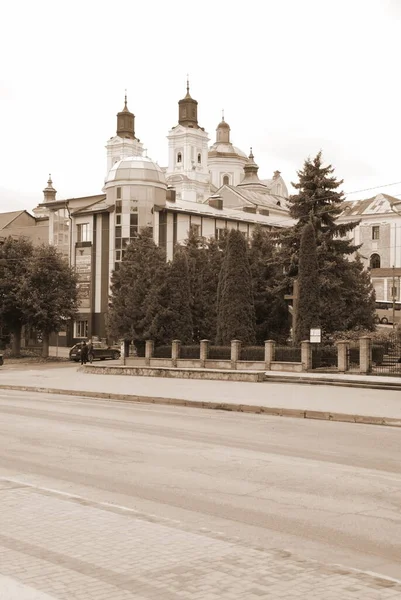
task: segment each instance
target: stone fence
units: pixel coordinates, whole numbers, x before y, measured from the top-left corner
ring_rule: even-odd
[[[154,342],[150,340],[145,342],[145,357],[126,357],[122,355],[123,364],[129,366],[164,367],[202,369],[224,369],[266,371],[307,372],[313,370],[313,344],[309,341],[301,342],[300,362],[276,360],[276,349],[277,345],[274,340],[267,340],[264,345],[264,360],[241,360],[241,340],[231,340],[231,353],[230,360],[226,360],[209,358],[209,350],[212,343],[208,340],[201,340],[199,347],[199,358],[180,358],[181,340],[173,340],[171,347],[171,358],[156,358]],[[353,371],[366,374],[372,371],[372,342],[370,337],[365,336],[360,338],[358,346],[359,364],[353,364]],[[336,372],[344,373],[350,370],[350,341],[338,341],[336,345],[336,362],[333,366]]]

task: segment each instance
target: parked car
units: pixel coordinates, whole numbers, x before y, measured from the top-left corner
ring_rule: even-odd
[[[93,356],[94,360],[119,359],[121,355],[120,349],[116,347],[106,345],[101,342],[93,342]],[[72,347],[69,353],[70,360],[72,361],[79,362],[81,359],[81,354],[82,342],[79,342]]]

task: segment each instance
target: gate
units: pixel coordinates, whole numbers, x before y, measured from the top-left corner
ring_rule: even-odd
[[[375,342],[372,346],[372,373],[380,375],[388,375],[401,376],[401,335],[394,332],[390,339],[384,342]]]

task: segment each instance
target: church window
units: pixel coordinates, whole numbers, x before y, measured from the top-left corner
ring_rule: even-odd
[[[121,199],[121,187],[117,187],[117,199]]]
[[[371,269],[375,269],[380,268],[381,262],[380,256],[377,254],[372,254],[370,258],[370,267]]]
[[[380,238],[380,226],[372,226],[372,240],[379,240]]]
[[[223,178],[223,185],[229,185],[229,176],[227,175],[226,174]]]
[[[198,164],[201,164],[201,153],[198,153],[197,158]]]
[[[181,163],[182,161],[182,153],[180,152],[178,152],[177,157],[177,163]]]
[[[192,108],[192,116],[195,117],[196,113],[195,108]]]

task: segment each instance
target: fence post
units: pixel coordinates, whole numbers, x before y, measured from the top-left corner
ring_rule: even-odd
[[[349,370],[349,348],[350,346],[348,341],[344,340],[341,340],[336,342],[337,348],[337,364],[338,372],[344,373]]]
[[[271,370],[271,364],[275,359],[275,350],[276,342],[273,340],[266,340],[265,343],[265,369],[267,370]]]
[[[308,371],[312,369],[312,347],[311,343],[308,339],[307,341],[302,341],[301,344],[301,353],[302,371]]]
[[[145,363],[148,367],[150,365],[150,361],[153,357],[154,351],[154,341],[152,340],[146,340],[145,345]]]
[[[237,368],[237,363],[240,358],[241,346],[241,341],[237,340],[232,340],[231,343],[231,366],[232,370]]]
[[[360,373],[365,374],[369,374],[372,370],[372,342],[370,336],[364,336],[360,338]]]
[[[177,361],[180,357],[180,351],[181,341],[179,340],[173,340],[172,343],[172,353],[171,357],[172,361],[172,366],[175,367],[177,366]]]
[[[208,358],[209,354],[209,347],[210,341],[205,339],[200,341],[200,366],[201,368],[205,368],[205,362]]]

